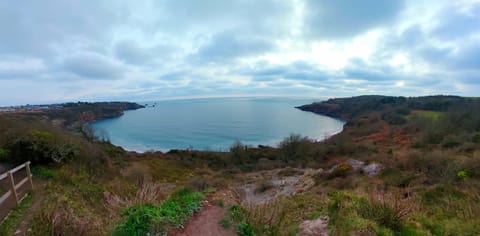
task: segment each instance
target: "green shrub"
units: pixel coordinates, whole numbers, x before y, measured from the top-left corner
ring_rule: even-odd
[[[354,168],[350,165],[345,163],[343,163],[338,166],[330,173],[328,177],[330,178],[345,177],[349,174],[348,173],[352,171],[353,169]]]
[[[7,160],[8,157],[10,152],[8,150],[0,148],[0,161],[3,160]]]
[[[242,207],[238,205],[234,205],[230,207],[228,211],[228,216],[233,220],[231,221],[238,222],[243,221],[246,219],[247,211]]]
[[[393,149],[390,148],[387,152],[388,155],[393,155]]]
[[[394,125],[402,125],[406,123],[407,121],[402,115],[395,113],[391,112],[387,112],[382,115],[382,119],[388,122],[389,124]]]
[[[330,194],[331,201],[328,206],[328,210],[330,218],[330,224],[337,235],[356,235],[355,232],[359,232],[367,230],[373,230],[379,235],[389,235],[396,232],[400,233],[405,227],[405,219],[412,211],[412,207],[409,202],[403,202],[394,196],[383,196],[378,199],[373,199],[368,200],[357,196],[348,192],[335,192]]]
[[[195,212],[199,210],[201,206],[201,202],[205,197],[203,193],[197,192],[187,189],[183,189],[173,193],[168,199],[158,206],[150,204],[141,204],[126,208],[123,213],[127,218],[125,222],[117,227],[114,232],[114,235],[147,235],[151,233],[157,234],[164,234],[168,229],[168,227],[178,227]]]
[[[253,227],[249,224],[245,222],[241,222],[237,227],[237,233],[241,236],[255,236],[255,233]]]
[[[243,164],[247,162],[249,158],[248,151],[248,147],[242,143],[238,140],[237,140],[231,145],[230,150],[231,158],[235,164]]]
[[[285,162],[303,160],[307,158],[308,158],[308,152],[311,151],[310,142],[308,138],[307,137],[303,137],[297,134],[291,134],[291,135],[280,142],[279,147],[282,153],[283,159]]]
[[[79,148],[67,139],[66,138],[57,136],[50,132],[34,130],[27,135],[21,136],[15,136],[10,139],[7,145],[11,153],[10,157],[8,161],[14,164],[22,163],[28,161],[38,164],[46,164],[54,162],[59,163],[66,162],[78,156],[79,154]]]
[[[229,208],[227,213],[225,217],[219,222],[222,226],[227,228],[233,225],[235,226],[236,230],[239,235],[255,235],[253,227],[247,222],[248,213],[246,209],[238,205],[234,205]]]
[[[449,138],[445,140],[442,143],[442,147],[447,148],[451,148],[456,147],[461,145],[461,142],[458,140],[454,138]]]
[[[468,172],[464,170],[459,171],[457,173],[457,177],[461,179],[462,180],[466,180],[469,176]]]
[[[403,213],[399,211],[392,206],[384,202],[362,200],[359,205],[358,212],[363,218],[370,219],[374,221],[378,224],[394,230],[398,230],[401,228],[402,224]]]
[[[56,171],[50,168],[42,166],[33,166],[31,170],[33,175],[36,177],[38,177],[44,179],[53,179],[56,175]]]

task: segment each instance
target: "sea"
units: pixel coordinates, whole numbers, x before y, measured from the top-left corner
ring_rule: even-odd
[[[228,151],[234,142],[239,141],[246,145],[256,146],[261,145],[276,146],[284,139],[292,134],[296,134],[307,137],[313,140],[320,141],[343,130],[344,121],[300,110],[294,107],[320,101],[313,99],[297,98],[261,97],[249,98],[209,98],[155,101],[139,103],[148,107],[142,109],[127,111],[120,117],[93,122],[92,126],[99,137],[108,139],[112,143],[130,151],[144,152],[149,151],[168,151],[174,149],[189,149],[215,151]]]

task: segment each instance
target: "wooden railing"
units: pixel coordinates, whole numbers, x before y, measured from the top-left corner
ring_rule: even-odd
[[[26,183],[29,182],[31,189],[33,189],[33,185],[32,176],[30,169],[30,162],[27,162],[14,168],[1,175],[0,176],[0,181],[8,177],[9,179],[10,186],[10,190],[2,196],[0,198],[0,205],[6,201],[12,194],[14,198],[17,205],[20,203],[23,198],[21,198],[18,194],[17,190],[21,187]],[[19,182],[20,183],[15,184],[14,175],[12,174],[24,168],[26,169],[26,174],[27,176]]]

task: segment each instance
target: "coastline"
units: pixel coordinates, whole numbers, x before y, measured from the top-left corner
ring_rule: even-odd
[[[191,143],[191,145],[184,144],[176,146],[158,141],[157,143],[142,142],[138,142],[138,139],[133,140],[126,137],[113,135],[108,131],[110,138],[110,142],[114,145],[121,147],[126,151],[138,153],[153,152],[161,152],[165,153],[174,150],[186,150],[203,151],[224,152],[228,152],[232,143],[233,143],[238,139],[245,145],[252,147],[259,147],[263,146],[275,148],[289,135],[288,133],[283,134],[280,136],[272,137],[262,140],[256,140],[242,139],[242,137],[237,138],[233,138],[227,143],[222,141],[204,145],[193,142],[184,142],[187,143]],[[323,116],[338,121],[339,125],[334,122],[335,125],[328,123],[325,124],[326,130],[323,132],[321,131],[316,134],[306,134],[299,131],[298,133],[315,143],[321,142],[325,141],[338,134],[343,132],[346,121],[337,117],[333,117],[328,115],[311,112],[313,116]],[[96,132],[103,129],[104,131],[113,130],[110,126],[97,125],[94,129]],[[89,122],[91,124],[101,121],[116,118],[119,116],[99,119]],[[293,105],[287,108],[307,112]],[[290,134],[296,134],[298,132],[290,132]],[[118,127],[115,127],[114,130],[118,130]],[[324,123],[316,123],[320,125]]]

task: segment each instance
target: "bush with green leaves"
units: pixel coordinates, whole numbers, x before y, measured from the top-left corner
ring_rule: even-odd
[[[31,169],[32,174],[36,177],[38,178],[47,179],[52,179],[56,176],[57,170],[54,169],[49,167],[41,166],[33,166]]]
[[[158,234],[163,235],[172,227],[179,227],[190,217],[201,208],[201,202],[205,196],[203,193],[193,191],[189,189],[182,189],[175,192],[166,200],[158,206],[150,204],[142,204],[129,207],[125,209],[123,213],[127,218],[125,222],[116,228],[113,234],[116,235],[156,235]]]
[[[245,222],[242,222],[238,224],[237,229],[237,233],[241,236],[255,236],[255,232],[253,227],[249,224]]]
[[[282,154],[284,162],[303,160],[301,159],[306,159],[311,148],[310,145],[311,143],[307,137],[303,137],[297,134],[291,134],[290,136],[286,138],[281,142],[280,141],[279,147],[283,155]]]
[[[8,157],[10,152],[8,150],[1,148],[0,149],[0,160],[6,160]]]
[[[340,177],[344,178],[345,177],[352,171],[353,171],[353,167],[351,165],[344,163],[343,163],[335,167],[335,168],[328,176],[328,178],[335,178]]]
[[[60,163],[69,161],[79,155],[79,148],[68,139],[59,136],[47,131],[34,130],[27,135],[17,136],[11,137],[7,145],[10,152],[10,154],[7,161],[13,164],[22,163],[26,161],[30,161],[36,164]]]

